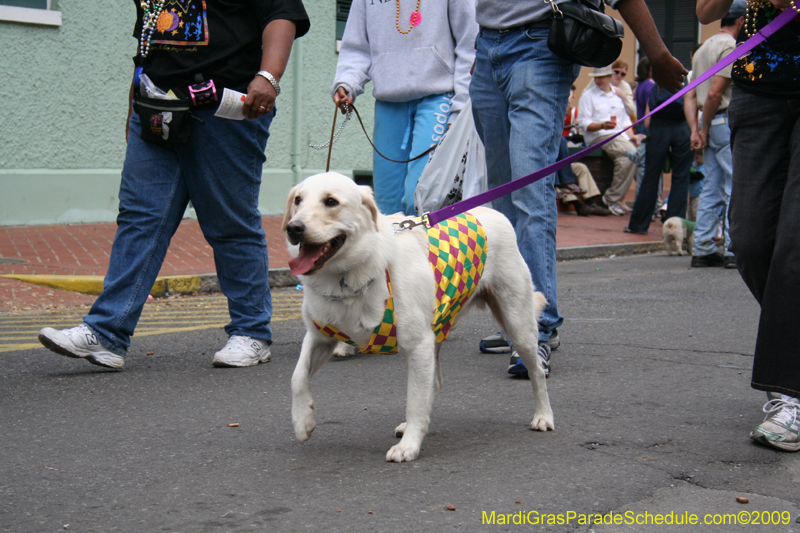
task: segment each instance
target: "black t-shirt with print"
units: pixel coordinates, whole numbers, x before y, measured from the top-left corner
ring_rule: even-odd
[[[224,86],[244,93],[260,67],[262,52],[262,33],[267,24],[274,20],[284,19],[294,21],[297,27],[296,38],[307,33],[310,23],[301,0],[165,0],[150,42],[149,51],[143,62],[144,71],[156,85],[165,90],[187,87],[195,83],[196,74],[201,74],[204,79],[213,79],[219,92]],[[137,22],[134,33],[138,43],[142,28],[143,11],[140,0],[134,0],[137,7]],[[134,61],[138,64],[138,51]]]
[[[748,92],[767,97],[800,98],[800,14],[795,18],[742,58],[736,60],[732,68],[731,77],[738,87]],[[757,10],[755,27],[759,30],[765,26],[781,13],[771,5]],[[748,38],[744,28],[740,32],[738,39],[740,43]]]

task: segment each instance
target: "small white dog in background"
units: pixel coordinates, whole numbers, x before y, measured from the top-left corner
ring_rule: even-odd
[[[442,384],[439,357],[443,330],[435,333],[431,320],[440,312],[437,279],[429,261],[429,253],[440,272],[450,271],[448,262],[436,262],[436,255],[424,225],[398,231],[396,225],[406,217],[387,217],[378,212],[371,188],[358,185],[342,174],[331,172],[309,177],[290,191],[283,224],[293,257],[289,264],[293,274],[300,276],[304,287],[303,317],[307,330],[292,380],[292,417],[297,440],[305,443],[315,429],[314,404],[310,389],[310,377],[330,358],[341,339],[362,349],[368,346],[383,352],[393,344],[407,359],[408,377],[406,419],[395,431],[402,440],[387,452],[386,461],[413,461],[417,456],[428,429],[433,400]],[[528,368],[535,399],[534,416],[529,428],[542,431],[554,428],[543,368],[538,359],[538,318],[546,302],[542,293],[535,292],[527,267],[517,247],[515,233],[507,218],[492,209],[476,208],[469,213],[472,235],[449,249],[453,255],[460,249],[485,251],[485,258],[478,253],[463,263],[473,272],[482,261],[484,270],[466,281],[467,286],[476,281],[474,292],[465,294],[466,301],[462,313],[476,304],[487,304]],[[442,234],[442,250],[453,243]],[[453,309],[462,300],[453,296]]]
[[[679,217],[671,217],[665,221],[662,227],[662,236],[666,251],[670,256],[674,252],[681,256],[687,253],[691,254],[693,247],[693,232],[695,223]],[[687,243],[687,251],[683,251],[683,243]]]

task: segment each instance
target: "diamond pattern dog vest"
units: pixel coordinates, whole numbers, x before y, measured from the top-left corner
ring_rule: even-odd
[[[482,274],[486,257],[487,242],[484,228],[475,216],[468,212],[448,219],[428,229],[429,252],[428,259],[435,277],[437,305],[432,321],[432,327],[436,336],[436,342],[441,342],[446,339],[456,317],[476,288]],[[389,293],[382,322],[375,328],[368,344],[358,350],[362,353],[377,353],[392,354],[397,353],[396,327],[394,317],[393,294],[390,275],[387,269],[386,274]],[[322,325],[314,321],[315,326],[321,333],[357,347],[355,342],[347,335],[331,325]]]

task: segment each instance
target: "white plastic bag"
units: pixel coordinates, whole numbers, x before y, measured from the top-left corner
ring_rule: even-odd
[[[434,211],[485,191],[487,187],[486,182],[486,168],[484,147],[478,135],[474,125],[471,106],[469,101],[447,131],[431,156],[418,181],[415,191],[415,207],[418,215]]]

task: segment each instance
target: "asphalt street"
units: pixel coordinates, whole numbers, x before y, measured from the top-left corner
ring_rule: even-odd
[[[557,430],[543,434],[527,429],[534,411],[530,383],[506,375],[508,356],[479,354],[478,339],[497,330],[488,312],[470,315],[442,349],[444,386],[433,408],[431,430],[416,461],[402,464],[385,463],[384,454],[396,441],[392,431],[404,418],[406,379],[403,356],[360,355],[326,364],[312,380],[318,429],[304,446],[295,442],[291,421],[290,378],[305,330],[299,319],[275,322],[272,362],[247,369],[213,369],[210,358],[226,339],[220,328],[136,337],[123,372],[109,371],[38,348],[0,352],[0,530],[13,532],[106,531],[265,531],[430,532],[453,531],[693,531],[800,531],[800,454],[782,453],[751,443],[747,433],[762,420],[765,395],[748,386],[759,309],[735,270],[689,268],[689,258],[657,254],[559,263],[559,305],[566,318],[548,384]],[[675,523],[695,514],[701,522],[694,526],[653,525],[655,514]],[[616,525],[580,523],[580,516],[598,516],[631,522]],[[728,525],[703,525],[703,519],[723,521]],[[730,525],[732,515],[749,525]]]

